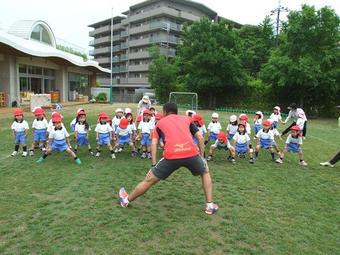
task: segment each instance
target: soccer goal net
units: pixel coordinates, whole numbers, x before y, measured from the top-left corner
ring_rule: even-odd
[[[183,108],[187,110],[193,110],[197,112],[198,108],[198,97],[197,93],[189,92],[171,92],[169,95],[169,102],[171,102],[176,103],[179,108]]]

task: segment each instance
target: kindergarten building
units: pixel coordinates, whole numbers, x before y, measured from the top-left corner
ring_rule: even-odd
[[[97,62],[90,60],[85,60],[81,57],[58,49],[56,39],[52,30],[46,22],[39,20],[25,20],[14,23],[8,31],[0,30],[0,106],[10,106],[14,104],[29,104],[31,94],[40,94],[51,95],[52,102],[66,102],[80,100],[86,101],[90,95],[90,88],[96,85],[96,75],[102,73],[110,73],[110,70],[100,67]]]

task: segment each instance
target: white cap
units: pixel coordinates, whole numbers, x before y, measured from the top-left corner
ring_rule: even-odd
[[[263,113],[261,111],[257,111],[256,114],[257,115],[261,115],[259,116],[263,117]]]
[[[195,115],[196,113],[196,112],[192,110],[188,110],[187,109],[186,114],[188,117],[191,113],[191,115]]]
[[[231,115],[229,119],[230,122],[234,122],[237,121],[237,116],[235,115]]]
[[[219,118],[219,114],[217,113],[213,113],[211,117],[214,118]]]
[[[275,109],[280,112],[280,110],[281,110],[279,106],[276,106],[272,109]]]
[[[125,108],[125,112],[124,110],[125,114],[132,113],[132,112],[131,108]]]
[[[77,114],[82,111],[84,111],[84,112],[86,111],[82,108],[80,108],[77,110]]]
[[[144,95],[142,99],[143,102],[148,103],[149,101],[149,96],[145,95]]]
[[[121,108],[117,108],[115,111],[115,113],[121,112],[124,113],[123,109]]]

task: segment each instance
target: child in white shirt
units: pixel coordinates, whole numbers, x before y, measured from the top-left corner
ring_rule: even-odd
[[[138,126],[139,134],[136,139],[141,141],[142,151],[144,152],[142,153],[141,158],[147,158],[151,159],[151,141],[152,137],[151,135],[154,128],[154,123],[151,122],[151,113],[150,111],[146,109],[143,113],[143,119]]]
[[[34,140],[31,147],[30,152],[30,156],[34,156],[34,149],[39,146],[40,142],[45,150],[47,146],[47,133],[48,123],[45,117],[45,113],[43,109],[41,108],[36,108],[34,111],[35,118],[32,125],[33,133],[33,138]]]
[[[231,115],[229,119],[229,123],[226,130],[228,135],[228,140],[230,141],[232,140],[234,135],[237,133],[238,127],[237,116],[235,115]]]
[[[86,115],[85,111],[81,111],[77,112],[77,121],[75,125],[74,132],[76,142],[75,149],[76,154],[78,150],[78,147],[83,146],[87,146],[90,155],[94,155],[91,146],[89,142],[89,131],[91,131],[91,129],[86,119]]]
[[[109,123],[109,119],[110,119],[108,114],[102,111],[99,115],[99,120],[95,128],[97,145],[96,152],[96,157],[99,157],[101,153],[101,147],[102,145],[106,145],[110,151],[111,155],[112,160],[113,159],[117,158],[115,156],[114,150],[111,144],[111,142],[113,139],[113,129]]]
[[[269,119],[273,121],[273,125],[272,123],[274,129],[277,129],[278,127],[279,122],[282,122],[282,117],[280,111],[281,110],[279,106],[275,106],[273,109],[273,113],[270,115]]]
[[[235,163],[235,150],[233,146],[232,146],[227,138],[227,134],[226,133],[221,131],[218,135],[216,142],[210,146],[209,154],[207,158],[207,162],[208,161],[212,160],[213,154],[216,149],[221,150],[229,151],[230,155],[230,159],[232,163]],[[229,158],[228,159],[229,161]]]
[[[23,150],[22,156],[25,157],[27,156],[27,135],[29,128],[27,121],[23,119],[24,115],[23,114],[23,110],[21,109],[16,109],[14,113],[14,121],[11,126],[12,133],[15,140],[15,148],[12,154],[10,155],[13,157],[17,155],[20,147],[21,145]]]
[[[271,123],[269,120],[265,120],[262,124],[263,128],[259,130],[257,134],[256,135],[257,140],[257,144],[255,148],[255,157],[258,158],[258,154],[261,148],[262,149],[266,149],[270,151],[272,158],[273,161],[275,161],[275,151],[273,147],[274,139],[274,134],[272,130],[271,129]]]
[[[234,147],[236,152],[239,157],[245,157],[245,154],[248,153],[250,158],[249,163],[253,164],[254,162],[252,152],[252,150],[249,145],[250,145],[250,138],[247,132],[246,131],[246,123],[245,121],[241,121],[238,125],[238,132],[234,135],[233,139],[234,143]]]
[[[129,124],[129,120],[125,118],[123,119],[121,119],[120,123],[116,130],[117,144],[115,148],[115,153],[119,152],[119,153],[123,150],[124,146],[124,145],[128,145],[131,147],[132,153],[131,155],[134,157],[137,156],[137,152],[136,151],[135,146],[132,139],[133,139],[133,131],[131,128],[131,124]]]
[[[217,139],[218,134],[219,134],[221,129],[222,129],[221,125],[219,121],[219,114],[217,113],[213,113],[211,117],[211,121],[208,126],[207,128],[208,130],[208,141],[210,141],[215,142]]]

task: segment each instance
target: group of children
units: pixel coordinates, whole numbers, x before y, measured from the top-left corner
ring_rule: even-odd
[[[130,146],[132,157],[151,158],[151,145],[152,133],[158,120],[162,118],[162,114],[156,113],[155,108],[145,109],[135,120],[130,108],[123,109],[119,108],[115,110],[115,115],[112,119],[106,112],[99,113],[95,130],[97,145],[94,153],[89,142],[89,136],[91,129],[84,109],[78,109],[75,117],[69,125],[74,135],[75,145],[73,150],[70,141],[70,136],[63,123],[63,116],[58,112],[52,112],[50,122],[47,121],[45,111],[41,108],[36,108],[33,112],[35,118],[32,124],[33,134],[33,142],[28,153],[27,148],[27,139],[29,126],[21,109],[16,109],[14,113],[14,121],[11,127],[15,140],[15,149],[11,156],[16,156],[21,145],[23,151],[22,156],[33,155],[36,148],[41,148],[44,154],[36,162],[41,163],[54,151],[66,152],[74,158],[76,164],[82,164],[77,155],[79,147],[86,146],[90,154],[99,157],[104,145],[109,149],[112,160],[116,158],[116,154],[121,152],[125,145]],[[207,160],[212,160],[215,149],[229,151],[228,158],[232,163],[236,163],[236,156],[244,158],[249,154],[249,161],[252,165],[259,156],[259,152],[263,149],[269,152],[273,161],[283,163],[284,155],[288,152],[298,153],[301,166],[306,166],[303,156],[302,145],[301,127],[297,124],[291,128],[291,133],[288,135],[284,149],[280,150],[275,140],[277,138],[282,139],[277,129],[279,124],[282,120],[280,108],[276,106],[269,118],[265,120],[262,112],[256,112],[254,122],[254,144],[251,140],[252,129],[247,115],[242,113],[239,117],[235,115],[230,116],[226,131],[222,131],[222,126],[219,120],[219,113],[213,113],[209,125],[205,126],[202,115],[189,110],[185,113],[191,119],[206,140],[205,144],[211,143]],[[197,140],[193,137],[195,144],[199,144]],[[160,147],[163,145],[161,140]]]
[[[205,144],[212,143],[209,149],[209,153],[207,157],[208,161],[212,160],[215,149],[224,150],[229,152],[228,158],[232,163],[236,163],[236,155],[240,158],[245,158],[248,153],[249,157],[249,163],[253,164],[259,157],[259,152],[264,149],[269,152],[273,161],[281,164],[283,163],[284,155],[288,152],[298,153],[299,159],[299,164],[303,166],[308,166],[304,159],[302,148],[302,138],[303,124],[302,127],[298,124],[291,127],[291,131],[286,140],[284,149],[280,150],[275,140],[277,137],[282,141],[281,135],[277,129],[279,124],[282,120],[279,106],[275,106],[272,113],[268,119],[264,119],[263,113],[259,111],[255,113],[254,126],[254,143],[252,143],[251,138],[252,129],[247,114],[242,114],[238,117],[235,115],[230,116],[228,126],[227,124],[226,132],[222,131],[222,127],[219,121],[219,114],[214,112],[211,116],[211,120],[206,128],[201,115],[191,111],[187,111],[187,115],[192,118],[193,123],[197,126],[203,137],[207,138]]]
[[[122,151],[125,145],[130,146],[132,156],[135,157],[141,154],[141,158],[151,158],[151,135],[156,123],[162,117],[153,107],[145,110],[134,120],[131,109],[127,108],[124,110],[120,108],[116,109],[115,116],[111,119],[109,115],[105,112],[99,113],[95,131],[97,144],[95,154],[92,150],[89,140],[91,128],[87,120],[87,116],[84,109],[77,109],[76,116],[70,123],[70,127],[74,135],[75,145],[73,150],[70,141],[70,136],[63,123],[63,116],[58,112],[52,112],[50,122],[47,121],[45,111],[41,108],[35,108],[33,112],[35,118],[32,125],[33,133],[33,142],[28,155],[27,146],[27,141],[29,126],[26,120],[24,120],[24,113],[22,109],[16,109],[14,113],[14,121],[11,127],[15,141],[15,148],[11,156],[16,156],[21,145],[23,151],[22,156],[25,157],[29,155],[33,157],[35,148],[41,148],[43,152],[43,156],[38,159],[36,163],[41,163],[54,151],[66,152],[72,156],[77,164],[82,164],[77,155],[79,148],[83,146],[87,147],[90,154],[99,157],[103,146],[105,146],[109,149],[112,159],[116,159],[116,154]],[[137,147],[137,141],[140,141],[140,146]]]

